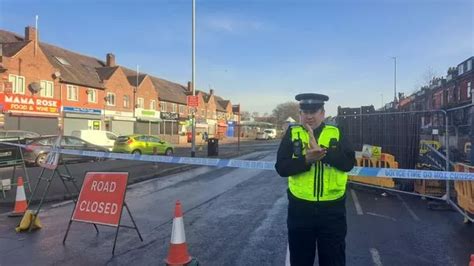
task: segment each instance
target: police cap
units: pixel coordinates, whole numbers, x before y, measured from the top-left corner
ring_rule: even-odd
[[[329,97],[325,95],[321,94],[313,93],[303,93],[295,96],[295,100],[299,101],[299,105],[301,110],[307,110],[311,111],[312,110],[316,111],[320,109],[324,104],[324,102],[329,100]]]

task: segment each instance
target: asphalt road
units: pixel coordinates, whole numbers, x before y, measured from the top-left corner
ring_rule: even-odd
[[[118,160],[108,160],[108,161],[67,164],[68,169],[77,182],[79,189],[86,171],[127,171],[130,175],[129,183],[131,184],[193,168],[189,166],[176,164],[142,162],[138,161]],[[239,155],[261,150],[274,150],[278,144],[278,140],[266,141],[254,141],[242,141],[239,149],[237,143],[219,144],[219,155],[211,158],[230,158]],[[46,200],[51,201],[66,200],[72,198],[65,189],[59,178],[53,178],[53,182],[47,194]],[[11,211],[15,198],[16,192],[15,188],[6,192],[6,196],[4,199],[0,194],[0,213]],[[41,171],[40,167],[27,167],[28,174],[30,178],[31,189],[34,190]],[[174,156],[178,156],[189,157],[191,152],[190,144],[189,147],[176,147]],[[196,145],[196,157],[207,157],[207,145]],[[10,178],[13,168],[0,168],[0,178]],[[33,201],[37,201],[41,198],[38,193],[42,193],[46,186],[46,182],[41,182],[36,195]],[[68,182],[67,185],[73,196],[77,195],[76,190],[72,183]],[[26,177],[22,168],[16,170],[16,176]],[[31,195],[29,187],[25,186],[25,190],[28,200]],[[67,174],[65,167],[60,167],[59,172]],[[51,174],[47,170],[43,177],[47,177]]]
[[[96,235],[92,225],[74,222],[66,245],[61,244],[73,206],[69,204],[54,206],[49,205],[40,215],[44,229],[28,234],[15,234],[13,229],[18,219],[0,215],[0,265],[147,265],[161,264],[166,257],[169,245],[175,201],[179,199],[183,203],[186,238],[190,254],[203,265],[285,265],[287,257],[286,214],[287,203],[286,194],[286,180],[280,177],[273,171],[221,168],[200,167],[188,171],[131,185],[127,192],[126,200],[145,240],[142,244],[133,230],[121,228],[115,257],[110,257],[115,229],[100,226],[100,234]],[[461,215],[451,211],[434,211],[427,208],[427,202],[416,197],[391,195],[382,196],[381,191],[350,186],[346,201],[348,221],[347,265],[467,265],[469,256],[474,250],[474,231],[471,225],[463,225]],[[271,150],[249,154],[241,159],[273,161],[276,153]],[[123,215],[123,224],[130,224],[128,217]]]

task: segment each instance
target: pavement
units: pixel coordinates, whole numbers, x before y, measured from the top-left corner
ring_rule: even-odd
[[[98,235],[90,224],[74,222],[65,246],[62,241],[73,207],[68,203],[46,206],[40,215],[44,228],[31,233],[15,233],[13,229],[19,219],[0,216],[0,265],[151,265],[162,264],[168,253],[175,200],[180,200],[184,210],[184,225],[189,253],[203,265],[288,265],[286,218],[287,199],[286,194],[287,180],[270,171],[228,168],[200,167],[190,170],[134,184],[127,191],[126,201],[145,241],[141,243],[135,231],[126,229],[120,229],[115,257],[111,257],[111,251],[116,229],[100,226]],[[428,208],[428,201],[412,196],[399,195],[395,193],[382,194],[382,190],[350,185],[347,191],[346,203],[348,226],[346,255],[347,265],[418,265],[467,265],[471,254],[474,250],[474,231],[471,224],[463,224],[461,215],[451,211],[434,211]],[[270,161],[275,159],[275,150],[250,153],[238,159]],[[130,224],[130,220],[125,214],[122,220],[122,224]]]

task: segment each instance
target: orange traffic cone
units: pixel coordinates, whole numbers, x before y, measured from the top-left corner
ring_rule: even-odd
[[[21,216],[26,212],[27,208],[27,204],[25,192],[24,188],[23,179],[22,177],[18,177],[18,182],[17,187],[16,198],[15,202],[14,209],[9,215],[10,217]]]
[[[177,200],[175,208],[175,217],[173,220],[171,239],[170,244],[170,248],[168,252],[168,256],[165,260],[166,264],[170,266],[179,266],[188,264],[193,259],[189,255],[187,249],[182,211],[181,207],[181,203]]]
[[[474,254],[471,254],[470,259],[470,261],[469,266],[474,266]]]

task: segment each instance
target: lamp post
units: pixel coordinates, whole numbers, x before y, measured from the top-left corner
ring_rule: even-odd
[[[193,98],[195,95],[195,0],[192,0],[192,82],[191,84],[192,88],[192,92]],[[195,108],[193,108],[192,113],[192,140],[191,157],[195,157],[195,140],[196,136],[195,119]]]
[[[397,99],[396,84],[397,66],[397,57],[391,57],[394,61],[394,103]]]

